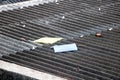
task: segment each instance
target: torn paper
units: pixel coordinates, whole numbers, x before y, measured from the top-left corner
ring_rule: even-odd
[[[63,39],[64,38],[58,38],[48,37],[44,37],[42,38],[41,38],[37,40],[36,40],[32,42],[39,43],[48,44],[52,44],[57,42]]]

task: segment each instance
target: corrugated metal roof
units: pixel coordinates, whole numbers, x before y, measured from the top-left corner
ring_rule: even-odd
[[[120,78],[120,62],[119,64],[120,58],[119,60],[120,54],[120,45],[119,47],[120,41],[120,35],[119,20],[120,22],[119,13],[120,12],[119,5],[120,7],[119,1],[108,0],[104,1],[98,1],[80,0],[72,1],[74,0],[70,0],[68,1],[61,1],[56,3],[52,3],[41,5],[10,11],[5,11],[1,13],[0,14],[0,25],[1,23],[0,31],[1,35],[0,40],[2,40],[2,44],[7,45],[5,46],[1,46],[1,47],[0,51],[2,55],[4,51],[3,52],[2,48],[4,48],[6,52],[8,50],[9,52],[8,46],[8,42],[12,44],[10,40],[8,41],[8,39],[14,39],[18,41],[28,41],[30,45],[31,43],[30,42],[34,40],[45,36],[54,37],[61,37],[65,38],[62,41],[52,45],[47,45],[39,46],[36,49],[28,51],[24,50],[25,51],[18,51],[14,54],[4,55],[1,59],[9,62],[13,62],[27,67],[57,75],[63,77],[71,78],[73,80],[119,80]],[[54,53],[54,52],[51,48],[51,46],[61,44],[66,44],[68,43],[76,43],[78,47],[78,51],[70,52],[58,53]],[[95,34],[97,33],[101,33],[103,35],[100,37],[96,37]],[[7,39],[2,37],[3,35],[8,36]],[[19,44],[16,42],[19,46],[23,46],[25,44]],[[10,47],[10,49],[13,48],[12,50],[15,50],[15,47]]]
[[[14,62],[14,63],[18,64],[35,69],[42,71],[48,72],[50,73],[64,77],[72,78],[74,80],[80,80],[84,79],[88,80],[99,80],[97,79],[104,80],[119,80],[120,78],[120,73],[119,75],[120,69],[119,59],[120,55],[120,49],[119,42],[120,38],[118,37],[120,36],[119,31],[114,31],[108,32],[103,33],[103,37],[95,37],[94,35],[90,35],[92,36],[76,39],[63,41],[56,44],[76,43],[78,47],[79,50],[74,52],[55,53],[53,51],[50,47],[51,46],[46,46],[29,51],[19,52],[16,54],[12,54],[9,56],[3,56],[3,58],[2,59],[10,62]]]
[[[119,4],[114,2],[114,6],[112,3],[110,7],[107,7],[108,5],[104,3],[103,7],[101,3],[101,6],[99,1],[95,3],[99,3],[100,6],[96,5],[94,6],[91,4],[94,3],[89,1],[89,3],[88,4],[86,0],[86,6],[84,0],[83,3],[79,1],[60,1],[59,4],[53,3],[46,4],[32,7],[30,7],[18,10],[9,11],[0,13],[0,17],[1,25],[3,25],[1,28],[1,33],[5,35],[13,36],[15,38],[24,38],[24,37],[28,40],[34,40],[44,36],[57,36],[65,38],[68,38],[81,37],[85,35],[95,34],[97,32],[105,31],[109,29],[110,28],[118,28],[120,19],[119,18]],[[101,10],[98,9],[101,8]],[[11,25],[9,25],[6,24],[10,24]]]

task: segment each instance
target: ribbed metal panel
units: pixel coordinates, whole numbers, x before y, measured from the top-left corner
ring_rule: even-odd
[[[60,4],[53,3],[41,5],[32,7],[26,8],[19,10],[17,10],[6,12],[1,13],[1,16],[4,18],[4,16],[6,20],[7,17],[7,20],[11,20],[12,18],[12,21],[16,21],[14,17],[19,17],[18,20],[22,20],[20,19],[25,20],[27,17],[27,19],[31,18],[30,19],[36,18],[40,18],[45,16],[49,16],[53,14],[53,15],[57,13],[58,14],[67,12],[71,12],[77,10],[79,11],[81,9],[86,9],[88,10],[85,10],[89,12],[89,10],[91,10],[90,12],[94,13],[96,11],[100,12],[99,11],[99,8],[97,8],[98,7],[100,6],[96,6],[96,5],[101,3],[103,2],[98,2],[100,1],[96,2],[96,3],[97,4],[93,6],[92,4],[95,4],[95,3],[96,0],[94,2],[93,0],[94,3],[92,3],[92,1],[81,1],[83,0],[79,1],[75,1],[71,0],[72,1],[62,1],[58,3]],[[107,3],[106,5],[104,4],[103,6],[107,6]],[[94,10],[94,7],[96,7],[96,8],[96,10]],[[113,10],[112,8],[109,9]],[[111,2],[112,3],[110,0],[109,3]],[[101,8],[104,9],[104,8],[105,7]],[[4,20],[4,19],[0,18],[3,20]],[[118,3],[120,2],[115,2]],[[114,1],[113,3],[115,3]],[[37,15],[38,14],[40,15]]]
[[[34,44],[22,41],[17,40],[6,36],[0,34],[0,56],[4,55],[15,54],[16,52],[20,52],[26,50],[31,50],[36,48],[37,46]]]
[[[13,62],[27,67],[57,75],[58,76],[65,77],[69,79],[76,80],[119,80],[120,78],[120,58],[119,60],[120,54],[120,28],[119,30],[120,21],[119,14],[120,10],[120,6],[119,1],[108,0],[102,1],[92,0],[70,0],[68,1],[64,0],[66,1],[61,1],[56,3],[52,3],[41,5],[10,11],[5,11],[0,13],[0,33],[5,36],[8,36],[8,38],[3,40],[4,39],[0,37],[0,39],[6,47],[2,45],[2,48],[7,48],[5,51],[9,50],[7,45],[5,44],[9,41],[5,41],[9,38],[15,39],[19,41],[21,40],[28,41],[26,40],[31,40],[31,41],[45,36],[56,37],[62,37],[65,39],[64,40],[55,44],[55,45],[59,44],[76,43],[78,47],[78,51],[73,52],[55,53],[54,52],[51,48],[52,45],[46,45],[39,47],[36,49],[28,51],[25,50],[21,52],[17,52],[16,54],[3,55],[1,59],[9,62]],[[95,34],[99,32],[102,33],[102,37],[96,37]],[[0,50],[0,55],[4,52],[1,48]],[[114,29],[110,32],[109,29]]]
[[[93,1],[93,2],[88,1],[83,1],[83,3],[79,1],[74,1],[70,0],[72,1],[63,1],[57,2],[60,4],[55,3],[51,3],[37,6],[25,8],[20,10],[16,10],[4,12],[0,13],[0,17],[1,25],[4,25],[1,27],[2,33],[2,34],[12,36],[17,36],[17,38],[24,38],[28,40],[34,40],[39,38],[43,36],[57,36],[65,38],[67,38],[82,37],[87,35],[87,36],[91,34],[95,34],[96,32],[100,32],[108,30],[110,28],[118,28],[120,24],[119,23],[120,20],[119,17],[120,16],[115,14],[118,13],[119,15],[119,2],[117,3],[113,2],[114,4],[109,5],[111,7],[107,7],[108,5],[106,4],[98,1],[98,2]],[[97,4],[99,3],[99,7],[98,5],[93,6],[93,5],[91,4],[95,2]],[[6,26],[5,26],[6,24],[11,24]],[[98,9],[100,8],[101,10]],[[11,34],[8,34],[9,33]]]
[[[120,54],[120,36],[119,32],[120,30],[116,31],[107,32],[103,33],[103,37],[95,37],[94,35],[90,35],[92,36],[76,39],[63,41],[56,44],[76,43],[78,47],[79,50],[74,52],[55,53],[53,51],[50,47],[51,46],[46,46],[30,51],[26,51],[15,54],[11,54],[10,56],[3,56],[3,58],[1,59],[12,62],[25,66],[36,69],[38,70],[47,72],[64,77],[72,78],[74,80],[84,80],[82,79],[89,80],[119,80],[120,78],[120,58],[119,60]]]
[[[26,7],[29,7],[29,6],[35,6],[35,5],[44,4],[44,3],[58,2],[59,0],[28,0],[28,1],[22,1],[22,0],[8,0],[8,1],[2,1],[3,3],[1,3],[6,5],[0,5],[0,12],[2,12],[2,11],[9,11],[9,10],[12,10],[12,11],[16,9],[22,9]],[[10,3],[8,1],[9,1],[14,4],[7,4],[7,3]],[[4,3],[4,2],[6,2]],[[12,2],[11,1],[12,1]],[[20,2],[19,2],[20,1]],[[16,3],[15,3],[16,2]]]

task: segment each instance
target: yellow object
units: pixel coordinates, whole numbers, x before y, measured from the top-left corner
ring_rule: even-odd
[[[58,38],[48,37],[45,37],[38,39],[32,42],[38,43],[51,44],[55,43],[63,39],[64,38]]]

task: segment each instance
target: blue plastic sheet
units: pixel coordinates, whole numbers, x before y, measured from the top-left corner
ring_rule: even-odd
[[[77,45],[74,43],[70,44],[66,44],[62,45],[56,45],[51,48],[53,48],[55,53],[59,52],[63,52],[74,51],[78,50]]]

